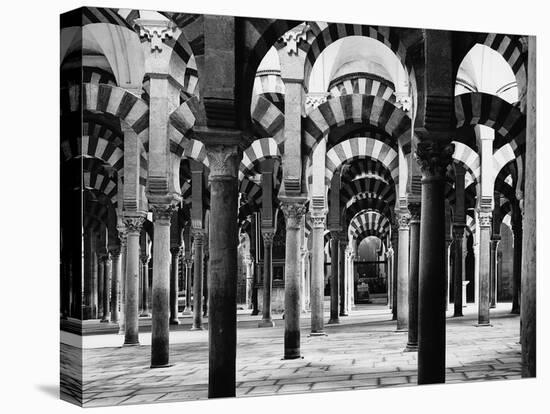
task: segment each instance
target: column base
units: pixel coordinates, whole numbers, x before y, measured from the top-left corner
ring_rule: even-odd
[[[407,344],[403,352],[417,352],[418,350],[418,344]]]
[[[201,326],[191,326],[193,327],[189,330],[194,331],[201,331],[205,329]]]
[[[184,315],[190,315],[192,314],[192,310],[189,308],[185,308],[182,313]]]
[[[328,336],[328,334],[324,332],[312,332],[308,334],[308,337],[313,337]]]
[[[408,332],[408,328],[398,328],[393,332],[399,333]]]
[[[254,310],[251,312],[251,316],[254,316],[259,315],[259,310]]]
[[[265,319],[267,320],[262,319],[258,324],[258,327],[261,328],[271,327],[275,327],[275,323],[270,319]]]
[[[493,325],[489,322],[484,322],[482,323],[478,323],[473,326],[477,327],[492,327]]]
[[[179,319],[170,319],[169,324],[172,325],[179,325],[180,323]]]
[[[173,364],[162,364],[158,365],[151,365],[150,367],[151,369],[162,368],[168,368],[173,366]]]
[[[518,309],[512,309],[510,313],[510,314],[514,314],[518,315],[520,314],[520,310]]]
[[[129,347],[138,346],[141,344],[139,342],[131,343],[126,343],[126,342],[121,346],[125,347]]]
[[[341,312],[340,311],[339,316],[343,316],[345,317],[350,315],[346,312]]]
[[[105,318],[101,319],[100,323],[108,323],[110,322],[109,318]]]
[[[143,312],[138,316],[143,317],[150,317],[152,316],[150,312],[146,311]]]
[[[330,318],[327,324],[339,324],[340,322],[339,320],[334,318]]]
[[[283,360],[290,360],[304,358],[299,354],[301,353],[296,354],[292,353],[290,354],[285,354],[283,358]]]
[[[459,314],[453,314],[453,318],[454,316],[455,318],[457,317],[461,317],[465,316],[461,313]]]

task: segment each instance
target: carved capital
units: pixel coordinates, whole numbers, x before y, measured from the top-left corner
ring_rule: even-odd
[[[202,229],[193,228],[192,230],[193,242],[197,245],[198,245],[202,246],[204,243],[204,230]]]
[[[325,228],[326,218],[326,214],[323,212],[311,212],[309,216],[311,220],[311,222],[312,228],[323,229]]]
[[[168,38],[172,38],[175,32],[176,26],[171,20],[158,20],[136,19],[135,22],[139,28],[139,33],[140,37],[145,38],[151,43],[151,52],[157,51],[162,52],[164,41]]]
[[[423,173],[426,175],[438,177],[444,177],[448,166],[452,161],[452,157],[454,150],[454,144],[433,139],[434,140],[426,139],[428,140],[418,141],[415,156],[416,160],[420,166]]]
[[[456,241],[462,241],[464,235],[465,227],[466,226],[453,224],[452,231],[453,239]]]
[[[132,216],[130,217],[123,217],[123,219],[122,220],[125,226],[126,234],[140,234],[143,224],[145,220],[145,217],[141,216]],[[119,229],[119,233],[120,235],[120,231]],[[122,243],[122,238],[121,241]]]
[[[264,230],[261,232],[264,243],[264,245],[271,246],[272,246],[274,237],[275,235],[274,231],[271,228],[270,231]]]
[[[149,255],[145,254],[141,254],[143,255],[140,255],[140,259],[143,265],[147,265],[147,263],[148,263],[150,259]]]
[[[420,222],[421,212],[421,204],[419,203],[409,203],[408,208],[408,209],[410,213],[410,223],[418,223]]]
[[[408,230],[409,228],[411,217],[412,216],[408,213],[401,213],[399,216],[398,220],[399,230]]]
[[[301,220],[303,216],[306,212],[306,208],[303,202],[294,201],[296,202],[288,201],[283,201],[281,205],[281,209],[285,217],[287,229],[300,229]]]
[[[236,145],[206,145],[206,151],[210,165],[210,174],[209,178],[212,179],[219,177],[230,177],[234,178],[237,177],[239,164],[241,156],[241,153]]]
[[[119,247],[115,247],[117,248],[112,248],[109,252],[113,260],[115,260],[119,257],[121,253],[121,248]]]
[[[492,218],[492,214],[490,213],[484,212],[480,212],[479,215],[479,224],[481,228],[490,228],[491,226]]]
[[[175,246],[177,247],[171,247],[170,250],[171,254],[177,258],[180,255],[181,251],[181,247],[179,246]]]
[[[153,219],[154,223],[169,225],[174,212],[177,208],[177,206],[173,204],[157,204],[150,206],[153,213]]]
[[[293,54],[298,55],[298,46],[301,41],[305,41],[307,38],[307,32],[310,28],[309,24],[304,23],[287,32],[281,37],[281,41],[285,44],[286,50],[289,55]]]

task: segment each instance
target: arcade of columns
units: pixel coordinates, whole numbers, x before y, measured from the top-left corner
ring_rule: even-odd
[[[271,312],[274,273],[272,251],[278,233],[284,237],[284,359],[301,358],[300,315],[307,310],[311,316],[310,335],[326,335],[324,309],[326,241],[330,258],[330,325],[352,311],[355,255],[363,238],[379,237],[387,262],[388,298],[398,330],[408,330],[407,350],[418,352],[418,384],[445,382],[445,310],[452,301],[455,317],[463,316],[466,240],[474,240],[478,326],[490,328],[490,309],[496,302],[498,242],[503,221],[513,227],[513,313],[521,313],[521,338],[525,376],[535,376],[535,239],[535,218],[535,45],[532,37],[229,17],[85,8],[62,16],[62,273],[62,317],[118,323],[126,346],[139,345],[138,317],[152,317],[151,368],[170,366],[169,325],[178,323],[178,291],[186,290],[184,313],[193,313],[193,329],[203,329],[203,316],[208,315],[209,365],[209,397],[235,396],[236,304],[246,302],[255,314],[263,312],[259,327],[274,327]],[[328,92],[321,96],[307,93],[315,63],[329,44],[358,35],[381,43],[394,54],[406,81],[400,85],[368,72],[353,72],[332,80]],[[477,43],[499,52],[517,78],[518,100],[511,104],[497,96],[471,90],[454,96],[460,62]],[[273,46],[281,69],[261,72],[258,65]],[[245,274],[241,298],[237,298],[240,273]]]

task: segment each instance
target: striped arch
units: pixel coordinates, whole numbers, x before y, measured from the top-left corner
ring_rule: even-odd
[[[455,161],[461,164],[465,167],[467,173],[465,179],[465,187],[468,187],[472,182],[477,184],[480,183],[481,169],[481,163],[479,155],[469,146],[453,140],[454,148],[454,152],[452,156]],[[454,170],[451,165],[447,168],[454,173]]]
[[[284,140],[284,136],[282,133],[284,125],[284,112],[280,109],[263,95],[255,95],[252,97],[251,108],[251,120],[261,127],[261,132],[269,136],[277,139],[277,143],[281,145]]]
[[[358,158],[368,157],[379,160],[390,173],[394,183],[398,184],[399,177],[398,162],[398,153],[385,143],[369,137],[361,137],[359,138],[352,138],[342,142],[333,147],[327,152],[325,160],[326,169],[325,170],[325,176],[326,182],[330,182],[336,170],[343,164],[351,160]]]
[[[304,133],[303,140],[306,155],[310,156],[318,142],[332,130],[346,124],[356,123],[372,125],[383,130],[396,140],[403,149],[406,156],[411,150],[411,119],[405,112],[389,102],[375,96],[353,94],[351,95],[343,95],[337,98],[327,100],[312,111],[302,121]]]
[[[381,180],[370,177],[368,178],[364,178],[345,183],[341,189],[341,194],[340,198],[342,207],[348,207],[356,200],[370,197],[379,199],[390,205],[394,204],[396,199],[396,193],[393,187]]]
[[[484,93],[477,92],[475,93],[468,93],[455,96],[455,113],[457,121],[457,128],[467,125],[484,125],[495,130],[495,138],[493,146],[495,152],[508,143],[517,157],[524,151],[525,143],[526,119],[519,109],[500,98],[496,96]]]
[[[525,95],[527,87],[526,54],[517,36],[506,35],[502,34],[488,33],[490,34],[480,34],[479,43],[489,47],[501,54],[511,68],[516,78],[519,92],[519,98]]]
[[[121,15],[117,13],[117,9],[94,7],[82,7],[61,15],[61,28],[74,27],[81,27],[90,24],[103,23],[117,25],[134,31],[133,26],[128,23]]]
[[[93,112],[102,112],[110,114],[119,118],[131,127],[137,135],[146,150],[148,149],[149,131],[149,109],[147,104],[140,98],[120,87],[102,84],[96,84],[86,83],[82,85],[82,104],[83,110],[87,110]],[[78,96],[72,96],[77,99],[76,105],[71,102],[71,108],[79,108]]]
[[[467,212],[466,217],[466,228],[469,230],[472,235],[476,233],[476,226],[475,219],[469,214],[473,214],[474,213]]]
[[[252,181],[245,177],[240,181],[239,188],[239,193],[245,195],[247,200],[247,204],[253,205],[259,209],[261,207],[262,199],[262,190],[261,186]]]
[[[194,96],[184,102],[169,115],[169,122],[168,133],[170,141],[170,152],[180,157],[182,156],[188,144],[189,139],[186,135],[188,131],[192,129],[196,120],[195,114],[198,107],[198,97]]]
[[[192,159],[198,162],[203,164],[207,168],[209,168],[209,160],[207,156],[206,149],[203,143],[194,139],[188,139],[185,143],[183,148],[183,152],[181,155],[182,158]]]
[[[281,154],[276,141],[272,138],[263,138],[253,141],[252,144],[243,152],[243,156],[239,168],[239,180],[242,180],[244,177],[257,174],[255,170],[257,164],[266,159],[272,158],[281,159]]]
[[[394,207],[383,200],[379,198],[369,197],[358,199],[353,200],[343,213],[346,214],[344,218],[346,225],[351,222],[353,218],[358,214],[363,211],[372,211],[377,212],[381,214],[385,217],[389,217],[391,219],[394,211]]]
[[[515,163],[517,159],[510,145],[505,145],[502,147],[493,154],[493,168],[495,180],[504,170],[508,166]],[[515,176],[516,180],[513,182],[517,182],[517,169],[515,169]]]
[[[106,195],[110,199],[112,204],[116,207],[117,201],[117,183],[110,177],[106,175],[92,171],[83,171],[83,189],[93,189],[97,191]]]
[[[379,80],[373,79],[373,75],[364,73],[354,73],[345,75],[333,80],[329,86],[330,98],[338,97],[343,95],[354,94],[360,94],[376,96],[391,103],[395,104],[396,100],[395,93],[395,88],[392,83],[381,79]]]
[[[348,230],[348,236],[351,238],[356,240],[360,236],[367,234],[376,236],[382,239],[390,232],[391,224],[389,220],[378,212],[370,211],[360,211],[351,221]]]
[[[352,24],[317,22],[308,22],[310,28],[306,42],[298,46],[306,52],[306,58],[304,72],[304,84],[309,86],[309,80],[313,66],[316,61],[321,54],[329,45],[338,40],[350,36],[356,36],[369,37],[382,43],[390,49],[398,57],[407,73],[411,73],[406,64],[406,57],[407,49],[401,42],[398,34],[395,28]]]
[[[254,82],[253,91],[253,95],[259,95],[264,97],[272,103],[282,112],[284,111],[284,106],[285,86],[282,80],[280,70],[263,70],[257,72]]]

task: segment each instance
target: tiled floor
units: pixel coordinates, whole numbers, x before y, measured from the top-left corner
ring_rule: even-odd
[[[327,326],[328,337],[308,337],[308,314],[303,317],[302,342],[303,359],[286,361],[281,359],[283,352],[283,321],[278,319],[276,328],[239,328],[238,333],[237,366],[237,396],[244,396],[403,386],[416,383],[417,352],[404,352],[408,333],[395,332],[395,322],[384,306],[365,307],[344,319],[340,325]],[[85,406],[97,406],[197,399],[207,398],[208,368],[207,332],[176,331],[171,333],[171,368],[149,370],[150,346],[150,335],[140,334],[141,346],[122,348],[118,346],[101,347],[101,343],[112,345],[122,340],[117,335],[96,337],[83,352],[84,375],[83,380],[83,402]],[[493,327],[476,327],[473,305],[464,318],[447,318],[447,383],[454,382],[520,378],[519,317],[509,314],[509,304],[503,304],[491,312]],[[75,357],[75,350],[68,345],[62,345],[62,353]]]

